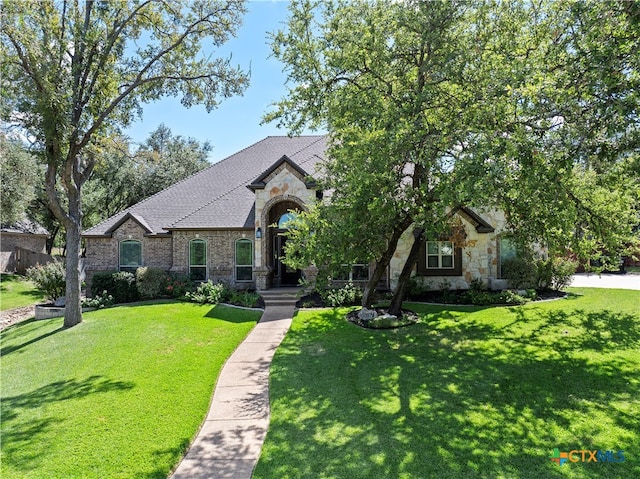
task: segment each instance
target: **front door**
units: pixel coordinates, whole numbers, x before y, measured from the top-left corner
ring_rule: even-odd
[[[297,269],[294,269],[288,266],[283,262],[285,251],[284,247],[288,238],[280,234],[274,234],[274,246],[273,250],[274,254],[275,282],[277,286],[297,286],[300,278],[301,278],[301,271]]]

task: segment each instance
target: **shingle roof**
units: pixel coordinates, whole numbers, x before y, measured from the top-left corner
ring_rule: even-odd
[[[189,177],[113,216],[84,232],[83,236],[110,236],[111,232],[127,217],[132,217],[154,235],[165,234],[174,229],[214,229],[253,228],[255,194],[246,187],[268,170],[285,155],[294,164],[311,176],[317,174],[317,164],[325,160],[326,142],[326,135],[293,137],[279,136],[268,137],[241,151]]]

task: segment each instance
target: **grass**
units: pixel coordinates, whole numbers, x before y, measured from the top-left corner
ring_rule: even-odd
[[[254,325],[261,313],[222,306],[201,305],[165,301],[149,304],[131,305],[85,313],[83,323],[70,329],[62,329],[62,318],[21,323],[2,332],[1,393],[1,455],[0,478],[165,478],[180,459],[195,435],[208,409],[213,388],[223,363]]]
[[[45,299],[44,294],[37,289],[34,285],[23,277],[17,275],[1,273],[0,278],[0,311],[2,311],[27,306],[41,302]]]
[[[288,334],[276,354],[271,371],[271,425],[253,479],[278,478],[510,478],[627,478],[640,476],[640,291],[572,289],[573,295],[567,299],[518,307],[440,307],[414,304],[409,306],[420,313],[421,321],[417,325],[390,331],[364,330],[343,320],[346,309],[299,311]],[[624,451],[624,463],[569,462],[561,467],[550,460],[554,447],[560,451],[599,450]]]

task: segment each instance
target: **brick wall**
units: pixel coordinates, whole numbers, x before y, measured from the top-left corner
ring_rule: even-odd
[[[124,240],[136,240],[142,242],[142,261],[144,266],[155,267],[170,270],[172,266],[172,237],[145,237],[145,231],[136,221],[129,219],[122,224],[113,234],[112,238],[95,238],[89,237],[85,238],[86,254],[86,274],[87,294],[91,294],[91,281],[94,274],[100,271],[116,271],[119,267],[119,243]]]
[[[174,262],[171,271],[188,275],[189,261],[189,244],[191,240],[198,239],[206,241],[207,247],[208,278],[214,282],[221,281],[240,288],[255,288],[255,281],[249,282],[237,282],[235,278],[235,242],[243,238],[251,240],[255,250],[254,230],[219,231],[211,230],[204,231],[173,231],[173,258]]]

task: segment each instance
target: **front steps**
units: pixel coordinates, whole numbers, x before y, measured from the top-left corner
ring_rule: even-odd
[[[286,306],[295,305],[300,296],[301,289],[297,287],[283,287],[279,288],[272,288],[268,290],[260,291],[259,293],[264,300],[266,306]]]

